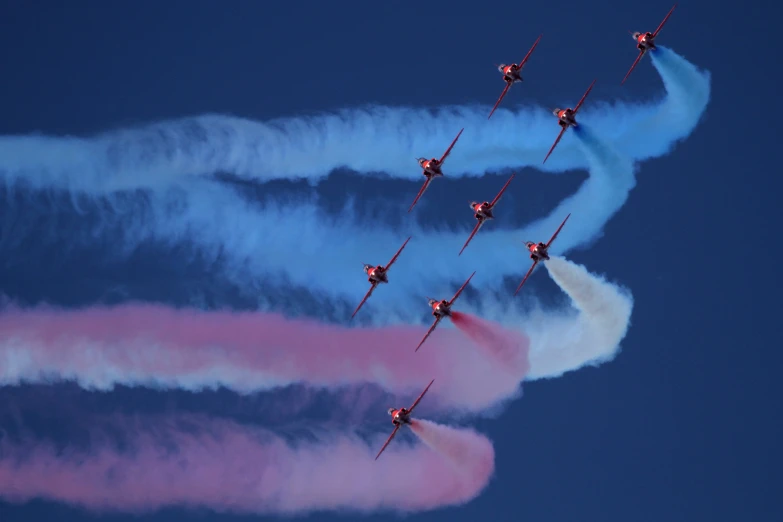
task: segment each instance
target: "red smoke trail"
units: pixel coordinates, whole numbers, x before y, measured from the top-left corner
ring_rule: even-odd
[[[414,431],[438,452],[425,445],[410,446],[399,436],[377,462],[374,457],[386,434],[371,447],[355,437],[343,436],[312,445],[299,443],[294,448],[270,434],[262,434],[232,423],[205,421],[208,434],[195,434],[172,428],[162,428],[155,420],[155,437],[150,430],[137,433],[131,422],[126,422],[124,433],[132,432],[129,452],[118,452],[111,443],[102,443],[86,452],[71,449],[59,452],[47,445],[17,445],[0,441],[0,498],[14,502],[25,502],[35,498],[64,502],[97,511],[147,512],[170,506],[205,507],[220,512],[299,514],[317,510],[371,511],[421,511],[468,502],[485,488],[494,470],[494,449],[487,438],[472,431],[451,428],[423,421],[414,424]],[[445,455],[453,456],[459,460],[453,463]]]
[[[488,460],[485,456],[488,451],[493,451],[492,447],[487,448],[488,440],[473,431],[458,429],[424,420],[412,420],[411,428],[413,432],[428,446],[440,454],[456,468],[454,479],[459,485],[454,488],[460,488],[467,497],[475,488],[474,482],[477,476],[487,481],[494,471],[494,458]]]
[[[393,393],[418,393],[433,377],[438,383],[430,392],[430,405],[479,411],[516,394],[525,371],[509,372],[507,362],[477,348],[455,329],[442,324],[418,352],[413,352],[427,328],[423,327],[347,328],[304,320],[288,320],[279,315],[170,309],[162,306],[130,305],[112,308],[96,308],[78,311],[39,310],[35,311],[4,311],[0,318],[0,385],[63,379],[75,380],[86,389],[110,389],[117,384],[196,390],[224,386],[235,391],[248,393],[303,382],[315,387],[332,388],[350,384],[374,383]],[[528,344],[522,335],[517,348],[526,353]]]
[[[530,368],[529,355],[530,341],[524,334],[506,329],[495,323],[490,322],[473,315],[459,312],[452,312],[451,318],[454,325],[477,345],[486,350],[487,356],[502,363],[506,369],[514,375],[526,376]]]

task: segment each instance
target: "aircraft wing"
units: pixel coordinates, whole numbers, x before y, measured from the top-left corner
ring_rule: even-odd
[[[637,65],[642,57],[643,57],[646,51],[647,50],[641,50],[640,53],[625,76],[621,83],[621,86],[625,82]]]
[[[678,7],[676,3],[671,9],[663,20],[653,34],[654,39],[667,21],[676,7]]]
[[[509,90],[512,84],[513,83],[507,82],[505,87],[493,108],[488,117],[489,120],[495,111]]]
[[[464,128],[459,131],[459,132],[455,138],[446,151],[440,159],[438,163],[441,166],[449,154],[464,130]]]
[[[471,275],[455,294],[451,300],[449,301],[449,305],[453,305],[453,304],[467,285],[475,274],[475,270]]]
[[[532,273],[536,266],[537,266],[538,260],[534,260],[534,262],[524,277],[522,281],[516,290],[514,294],[515,296],[518,293],[528,278]]]
[[[388,270],[396,260],[411,238],[412,237],[409,237],[400,248],[389,262],[384,269],[385,271],[389,271]]]
[[[354,317],[359,310],[371,295],[376,287],[378,283],[373,282],[375,283],[371,283],[371,287],[370,288],[356,309],[352,315],[352,319]]]
[[[413,410],[421,400],[431,386],[434,382],[434,378],[424,390],[420,395],[414,402],[412,406],[408,409],[409,413],[413,411]]]
[[[527,54],[523,59],[518,65],[518,68],[521,70],[538,44],[542,36],[543,35],[539,35],[539,36]]]
[[[593,81],[587,90],[574,109],[574,115],[577,115],[576,114],[595,84],[596,80],[593,80]]]
[[[561,129],[561,130],[554,143],[550,149],[543,163],[545,163],[548,158],[551,154],[561,139],[568,127],[564,125]]]
[[[509,185],[511,181],[515,176],[515,173],[512,173],[511,177],[509,179],[497,195],[490,203],[490,207],[492,207],[498,202],[505,191]]]
[[[400,427],[400,425],[395,425],[395,427],[393,431],[377,455],[375,459],[376,461],[392,440],[396,434]]]
[[[474,228],[466,242],[460,251],[458,255],[461,255],[472,239],[480,229],[484,222],[484,220],[480,219]]]
[[[432,180],[432,176],[428,176],[423,185],[414,200],[411,206],[408,211],[409,213],[412,210],[420,198],[426,190],[428,186]]]
[[[420,348],[435,329],[439,323],[442,318],[442,316],[438,316],[435,320],[435,321],[425,335],[415,350],[416,352]]]
[[[563,227],[570,216],[570,212],[567,216],[553,235],[550,239],[546,245],[547,249],[549,247],[560,232]]]

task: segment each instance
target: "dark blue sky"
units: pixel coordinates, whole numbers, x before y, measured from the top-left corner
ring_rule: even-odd
[[[712,98],[702,125],[670,155],[640,164],[637,185],[623,209],[606,226],[604,236],[591,248],[568,257],[630,288],[635,298],[632,325],[620,355],[612,363],[525,386],[525,395],[497,419],[476,422],[495,443],[497,472],[487,491],[469,505],[411,517],[437,521],[537,521],[596,520],[616,521],[777,520],[780,516],[778,389],[772,380],[780,365],[779,288],[780,169],[767,158],[777,150],[775,120],[762,116],[768,103],[774,110],[776,49],[771,43],[772,17],[702,1],[681,3],[662,33],[659,41],[712,73]],[[626,30],[653,30],[672,4],[555,2],[428,3],[414,8],[399,4],[244,2],[183,1],[118,3],[86,1],[73,5],[5,0],[2,5],[0,108],[0,133],[86,134],[162,119],[216,112],[263,120],[367,104],[431,106],[466,103],[493,103],[500,89],[493,63],[521,58],[539,33],[545,34],[527,70],[524,97],[546,106],[576,96],[595,77],[595,99],[645,100],[663,91],[650,62],[641,64],[623,88],[620,81],[636,55]],[[134,259],[139,265],[104,267],[106,284],[76,263],[60,265],[33,240],[7,256],[27,259],[26,269],[0,263],[0,292],[31,303],[43,297],[65,303],[98,300],[122,274],[132,279],[138,295],[145,296],[147,267],[160,278],[177,261]],[[140,520],[132,515],[96,515],[54,503],[34,502],[24,505],[0,504],[1,522]],[[103,398],[73,392],[74,410],[86,416],[109,406],[147,412],[158,400],[151,391],[126,391]],[[41,390],[0,388],[0,403],[46,422]],[[554,183],[566,194],[577,182],[524,172],[529,181],[509,188],[509,194],[540,190],[544,209],[555,204]],[[240,399],[226,395],[182,396],[175,407],[231,412]],[[143,521],[250,520],[243,517],[173,510],[141,517]],[[182,267],[183,277],[204,278],[195,267]],[[555,291],[554,285],[540,277],[537,286]]]

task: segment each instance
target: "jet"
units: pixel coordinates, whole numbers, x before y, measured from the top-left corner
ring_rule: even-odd
[[[410,416],[413,410],[421,400],[435,380],[433,379],[415,401],[410,408],[402,408],[398,409],[390,408],[387,411],[392,418],[392,422],[395,426],[393,431],[375,458],[376,461],[386,448],[394,437],[399,429],[403,425],[411,425],[413,421]]]
[[[423,170],[422,174],[426,177],[424,184],[417,195],[408,211],[409,213],[416,204],[434,178],[443,176],[442,165],[464,130],[464,128],[459,131],[459,132],[449,147],[440,159],[433,158],[429,159],[423,158],[416,158]]]
[[[577,127],[578,125],[575,118],[576,114],[594,85],[596,80],[594,80],[574,109],[568,108],[564,109],[556,108],[551,112],[558,118],[558,125],[561,126],[561,130],[553,145],[546,156],[543,163],[545,163],[561,139],[566,130],[570,127]]]
[[[548,252],[548,249],[560,232],[571,214],[569,213],[554,234],[546,244],[539,242],[537,244],[529,241],[525,242],[525,246],[530,252],[530,258],[534,261],[531,267],[514,293],[516,296],[537,265],[539,261],[550,259]]]
[[[470,202],[469,204],[474,213],[474,217],[478,221],[459,254],[460,255],[465,249],[476,234],[487,220],[494,219],[493,209],[509,185],[515,174],[512,175],[494,199],[490,202],[485,201],[481,203],[475,202]]]
[[[428,297],[428,303],[432,310],[432,314],[436,319],[415,350],[416,352],[419,349],[431,334],[443,318],[452,315],[451,308],[454,303],[464,289],[475,274],[475,270],[464,284],[458,290],[450,301],[443,300],[439,301]]]
[[[621,83],[621,86],[625,82],[647,51],[656,49],[655,43],[655,39],[662,28],[678,4],[675,4],[668,13],[658,27],[653,33],[647,32],[644,33],[628,31],[637,43],[636,47],[640,50],[640,54],[639,54]]]
[[[488,118],[489,120],[495,111],[513,84],[517,82],[523,82],[524,80],[521,75],[521,72],[524,66],[541,39],[542,35],[540,35],[527,54],[519,64],[501,64],[496,67],[503,76],[503,80],[507,83],[505,87],[489,115]]]
[[[371,295],[377,286],[377,285],[382,283],[387,284],[388,282],[387,272],[396,260],[411,238],[412,237],[407,238],[407,239],[385,267],[380,265],[374,266],[367,264],[363,264],[364,270],[368,277],[368,282],[372,285],[352,315],[352,319],[362,306]]]

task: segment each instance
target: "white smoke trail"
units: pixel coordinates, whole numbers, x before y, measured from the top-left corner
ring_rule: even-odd
[[[530,338],[529,369],[525,381],[560,377],[565,373],[589,366],[597,366],[614,358],[619,353],[620,343],[628,332],[633,306],[633,298],[630,290],[611,282],[562,257],[552,256],[550,260],[543,262],[553,280],[571,300],[571,306],[564,309],[555,309],[543,307],[534,300],[525,301],[526,310],[521,310],[516,298],[482,293],[476,298],[461,302],[458,307],[460,311],[480,317],[489,318],[507,328],[522,332]],[[532,278],[540,277],[537,273],[542,269],[540,265]],[[530,292],[531,288],[526,288],[523,292]]]
[[[550,312],[532,314],[526,321],[529,326],[528,334],[531,339],[531,361],[535,361],[528,376],[529,380],[558,377],[566,372],[589,365],[597,365],[614,358],[618,352],[620,343],[628,331],[633,304],[631,293],[588,272],[586,268],[559,257],[553,257],[544,263],[552,278],[571,299],[575,311],[559,316]]]

